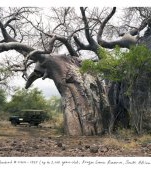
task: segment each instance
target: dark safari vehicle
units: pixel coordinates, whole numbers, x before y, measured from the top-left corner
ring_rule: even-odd
[[[20,115],[22,116],[11,116],[9,119],[10,122],[11,120],[11,124],[15,126],[23,123],[29,123],[30,126],[37,126],[41,123],[45,121],[43,120],[46,120],[48,116],[47,115],[46,111],[42,110],[34,110],[28,109],[30,110],[22,110]]]

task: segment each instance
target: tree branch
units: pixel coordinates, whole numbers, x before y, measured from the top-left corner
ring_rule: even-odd
[[[128,50],[131,46],[136,44],[137,42],[137,37],[135,37],[129,34],[126,34],[119,40],[109,42],[102,40],[101,39],[100,44],[102,47],[112,49],[116,47],[117,45],[122,48],[128,48]]]
[[[92,44],[94,41],[90,34],[89,27],[86,15],[85,14],[85,9],[82,7],[80,7],[81,12],[83,21],[85,26],[85,33],[87,40],[89,43],[90,44]]]
[[[144,29],[147,25],[147,20],[146,19],[142,21],[140,26],[137,28],[138,27],[133,27],[126,24],[125,26],[132,28],[129,32],[129,34],[133,36],[138,35],[140,31]],[[125,34],[124,32],[122,36]]]
[[[109,20],[110,20],[115,13],[116,11],[116,7],[113,7],[112,11],[110,13],[104,20],[100,26],[97,37],[98,44],[102,39],[102,36],[104,28]]]
[[[97,40],[100,45],[105,48],[113,49],[117,45],[122,48],[130,48],[132,44],[133,45],[135,45],[136,44],[138,39],[135,35],[138,35],[139,31],[143,29],[144,27],[145,29],[146,24],[144,23],[142,23],[140,27],[137,29],[138,28],[134,28],[127,33],[123,33],[122,36],[124,36],[120,39],[115,41],[108,42],[102,39],[102,37],[103,31],[108,21],[112,18],[116,11],[116,7],[114,7],[110,13],[104,20],[100,26],[99,31],[97,36]]]
[[[54,45],[54,43],[56,39],[56,35],[54,35],[51,39],[49,43],[49,47],[47,51],[50,53],[52,52]]]
[[[47,36],[53,38],[55,35],[55,40],[57,40],[61,42],[65,45],[71,56],[77,56],[78,58],[78,54],[77,53],[72,46],[65,37],[57,36],[58,35],[49,34],[38,28],[30,21],[27,19],[26,19],[35,29]]]
[[[61,21],[60,17],[56,10],[54,9],[55,12],[57,16],[60,23],[53,29],[52,33],[54,33],[56,29],[62,25],[63,26],[67,25],[66,24],[66,16],[67,16],[70,9],[70,7],[64,9],[63,21]],[[62,18],[62,15],[61,16]]]
[[[31,50],[33,51],[29,52],[27,56],[26,57],[25,63],[26,62],[27,63],[29,59],[34,61],[37,62],[37,60],[41,62],[43,62],[45,58],[45,57],[42,56],[42,54],[50,54],[48,52],[40,50]]]
[[[77,37],[75,36],[74,35],[74,39],[76,43],[81,49],[88,50],[95,52],[96,54],[98,53],[98,49],[99,45],[98,44],[92,37],[90,33],[90,26],[89,26],[87,18],[85,13],[86,7],[85,9],[82,7],[80,7],[81,12],[82,16],[82,19],[84,23],[85,35],[87,40],[89,44],[90,45],[85,45],[79,41]]]
[[[17,35],[16,30],[15,29],[12,25],[8,24],[8,27],[12,29],[10,30],[13,30],[14,34],[14,39]]]
[[[13,17],[7,21],[4,26],[6,28],[12,21],[19,20],[18,18],[14,17]]]
[[[60,36],[56,36],[56,40],[58,40],[64,44],[68,50],[71,56],[77,56],[78,58],[78,54],[77,53],[69,42],[66,38]]]
[[[21,52],[19,53],[24,53],[24,52],[28,53],[34,50],[33,48],[26,45],[22,44],[18,42],[9,42],[7,43],[1,43],[0,46],[0,52],[8,51],[11,50],[15,50]]]
[[[86,45],[81,42],[77,37],[75,34],[73,37],[78,48],[78,51],[83,50],[91,50],[91,46],[90,45]]]
[[[16,42],[16,40],[9,35],[6,30],[6,28],[2,23],[0,20],[0,28],[2,32],[3,37],[4,37],[5,42]]]

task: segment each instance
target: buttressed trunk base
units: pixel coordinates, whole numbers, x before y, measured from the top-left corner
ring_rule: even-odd
[[[63,108],[64,116],[64,121],[66,134],[74,136],[83,135],[93,135],[102,133],[103,129],[102,120],[102,116],[100,110],[100,91],[97,85],[97,82],[95,78],[87,74],[83,75],[81,73],[79,67],[76,63],[76,59],[68,57],[64,55],[50,55],[48,58],[48,54],[45,59],[42,63],[37,63],[34,72],[30,75],[28,80],[26,84],[27,89],[38,77],[43,77],[45,73],[47,78],[53,79],[56,86],[62,97]]]

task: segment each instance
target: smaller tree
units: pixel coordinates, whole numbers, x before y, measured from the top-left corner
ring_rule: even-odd
[[[3,111],[6,103],[6,94],[4,90],[0,88],[0,112]]]
[[[61,97],[57,96],[51,96],[53,97],[49,97],[51,98],[47,100],[48,109],[49,119],[51,116],[51,122],[52,126],[56,128],[59,133],[64,133],[64,128],[65,126],[63,118],[64,119],[63,115],[62,106],[62,104]]]
[[[8,83],[12,76],[13,77],[15,75],[14,72],[11,71],[11,67],[13,66],[10,65],[10,61],[6,59],[1,58],[0,63],[0,87],[4,89],[7,89],[5,88],[9,89],[10,87]]]
[[[40,91],[36,88],[28,90],[22,89],[18,89],[16,90],[14,95],[12,95],[12,97],[11,101],[7,103],[6,109],[8,112],[17,114],[20,113],[21,110],[26,109],[43,109],[43,110],[47,109],[47,103],[41,91]]]
[[[56,116],[61,113],[62,113],[61,98],[57,96],[53,96],[49,99],[48,99],[47,103],[48,107],[48,111],[49,109],[51,113],[55,116]]]

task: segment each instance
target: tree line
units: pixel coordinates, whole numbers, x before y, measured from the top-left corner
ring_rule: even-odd
[[[30,109],[41,110],[45,110],[47,113],[49,119],[52,119],[53,117],[57,117],[58,115],[62,113],[61,106],[61,98],[57,96],[53,96],[48,99],[45,98],[42,92],[36,88],[35,88],[28,90],[27,90],[19,88],[18,89],[17,88],[9,101],[7,99],[7,95],[5,91],[6,90],[0,89],[0,119],[3,120],[8,120],[10,115],[20,115],[22,110]]]

